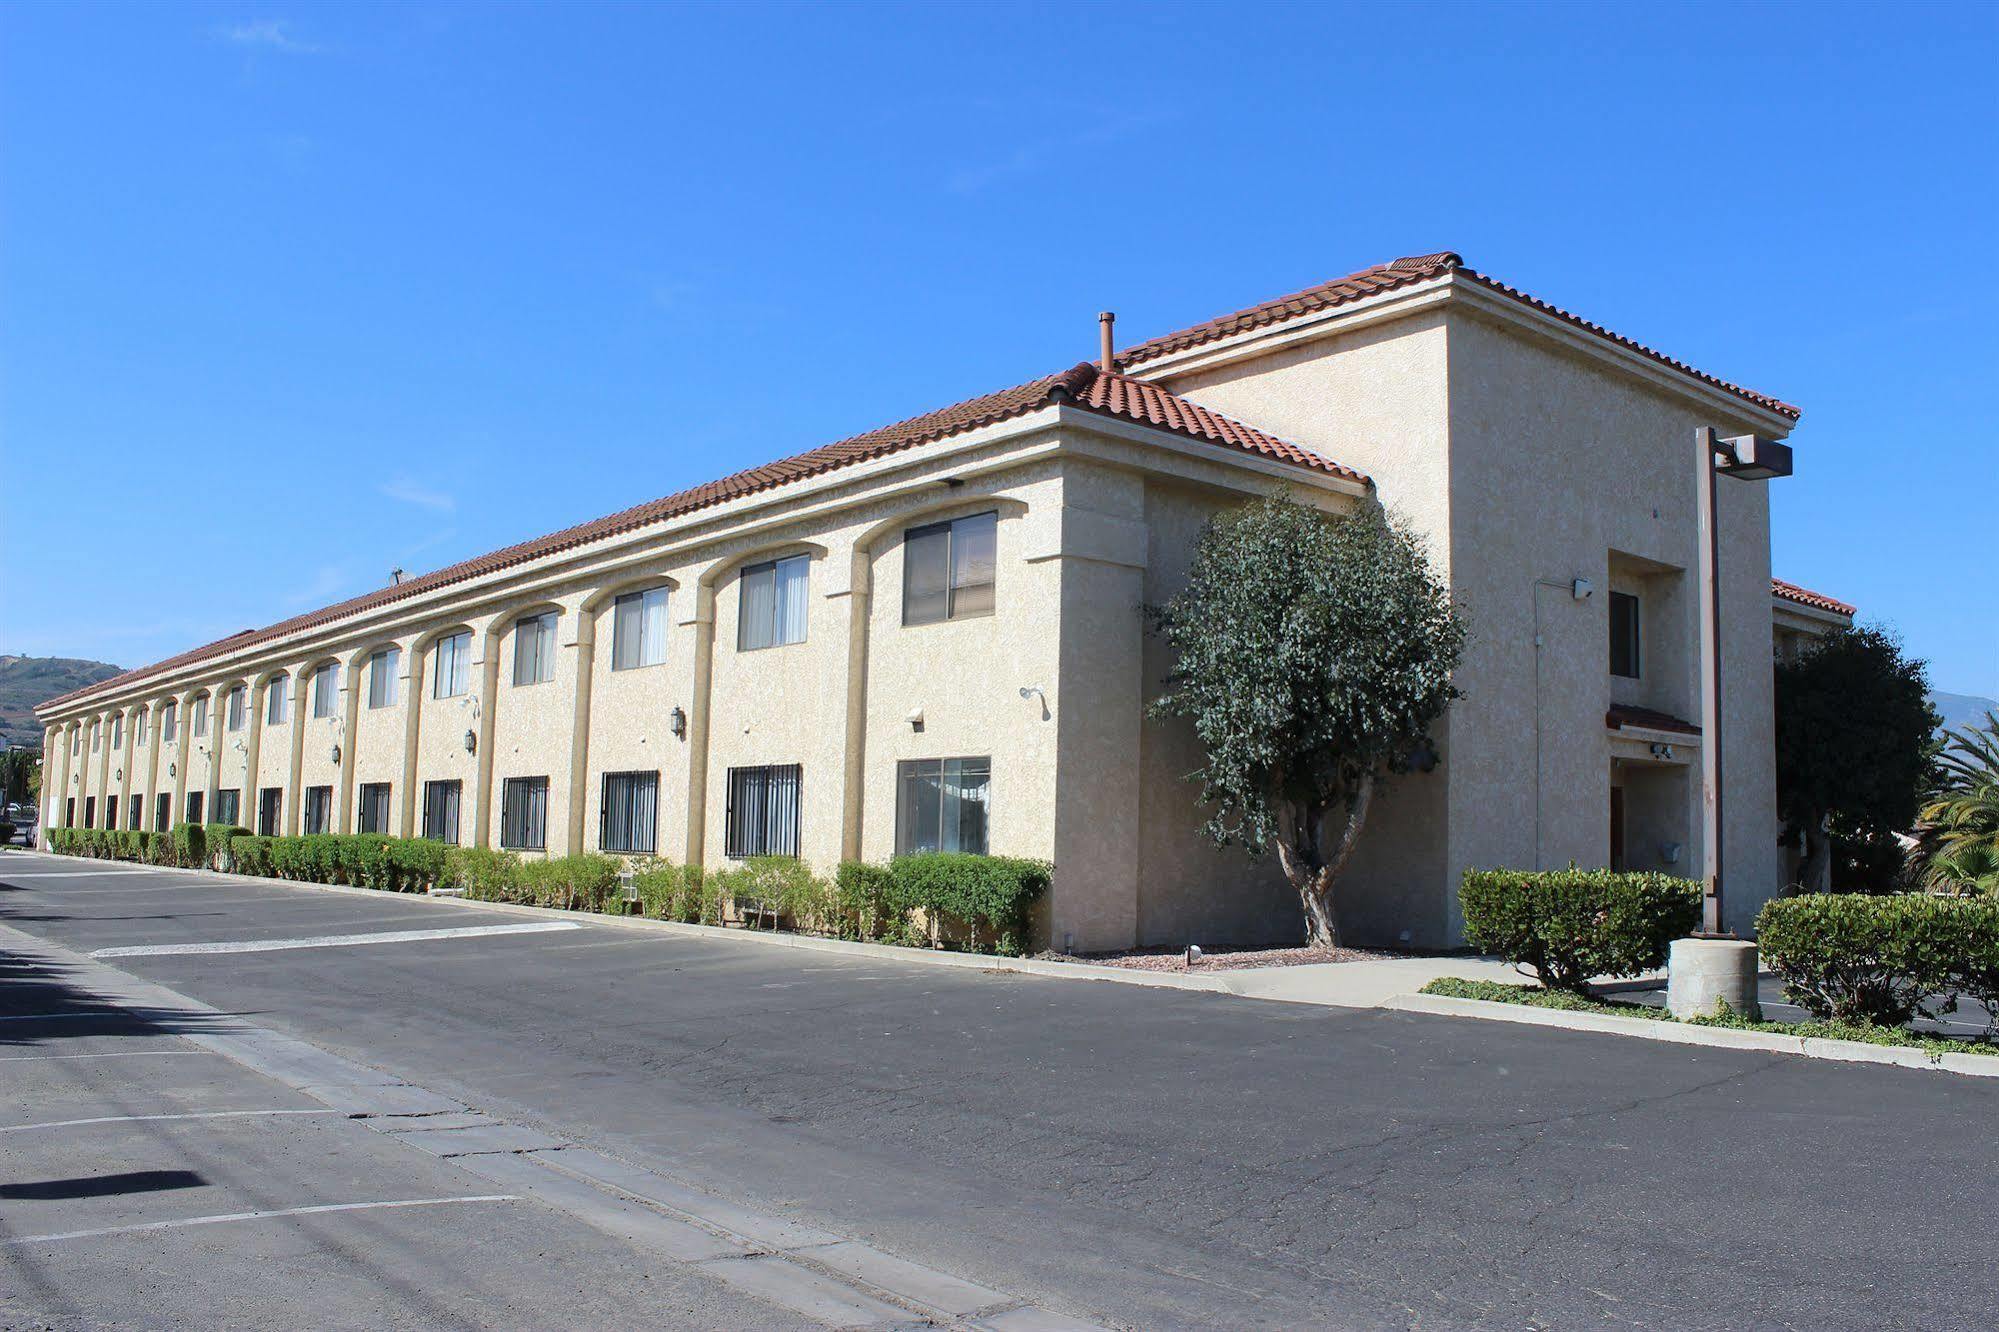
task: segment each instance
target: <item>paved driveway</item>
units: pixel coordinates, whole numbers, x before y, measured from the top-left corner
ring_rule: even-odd
[[[269,951],[125,952],[96,960],[287,1037],[764,1215],[811,1227],[1055,1314],[1126,1327],[1989,1327],[1999,1287],[1988,1265],[1935,1269],[1964,1235],[1999,1227],[1998,1150],[1989,1134],[1999,1090],[1983,1080],[1386,1012],[1328,1010],[1167,991],[866,961],[576,921],[577,929],[349,943],[339,937],[520,924],[521,916],[443,904],[13,856],[0,861],[0,920],[73,952],[313,941]],[[525,1300],[578,1249],[508,1241],[508,1271],[463,1276],[486,1293],[522,1286],[520,1313],[493,1306],[462,1318],[475,1326],[539,1323]],[[634,1266],[681,1293],[650,1321],[766,1326],[688,1266],[663,1259]],[[418,1208],[424,1225],[511,1225],[515,1203]],[[34,1177],[83,1174],[95,1166],[83,1144],[59,1147]],[[339,1169],[323,1138],[297,1137],[290,1170]],[[300,1116],[262,1133],[327,1134],[354,1126]],[[592,1297],[615,1301],[631,1268],[611,1262]],[[59,1275],[20,1307],[79,1296]],[[182,1252],[160,1260],[166,1273],[217,1259]],[[167,1209],[163,1191],[134,1198],[133,1216]],[[99,1283],[138,1302],[139,1275],[105,1282]],[[181,1149],[167,1145],[146,1158],[166,1169]],[[124,1088],[120,1104],[147,1105],[146,1088]],[[436,1259],[458,1281],[450,1245]]]

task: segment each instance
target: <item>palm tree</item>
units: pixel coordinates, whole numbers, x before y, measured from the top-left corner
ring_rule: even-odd
[[[1936,761],[1937,783],[1920,816],[1929,829],[1935,846],[1925,877],[1933,887],[1982,892],[1999,892],[1999,712],[1987,712],[1984,725],[1945,732],[1946,746]]]

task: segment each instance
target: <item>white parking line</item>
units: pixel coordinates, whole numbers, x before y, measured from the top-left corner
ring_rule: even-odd
[[[60,1060],[73,1060],[127,1057],[160,1056],[211,1055],[220,1052],[203,1049],[163,1049],[159,1050],[127,1051],[82,1054],[19,1056],[0,1056],[0,1062],[30,1062]]]
[[[571,930],[581,928],[577,923],[556,921],[498,925],[398,931],[285,939],[111,947],[92,951],[90,956],[98,959],[151,956],[242,953],[311,948],[337,947]]]
[[[87,871],[0,871],[0,878],[9,881],[20,879],[65,878],[95,878],[119,875],[151,875],[154,871],[146,869],[107,869]]]
[[[518,1195],[479,1195],[356,1203],[332,1204],[273,1210],[202,1216],[166,1221],[10,1238],[3,1243],[13,1246],[124,1234],[142,1233],[178,1228],[244,1221],[362,1210],[416,1207],[437,1205],[506,1202],[519,1201]]]
[[[307,1109],[275,1109],[151,1114],[84,1118],[6,1126],[0,1126],[0,1134],[46,1129],[115,1123],[222,1119],[265,1116],[321,1116],[339,1113],[330,1109],[311,1108]]]

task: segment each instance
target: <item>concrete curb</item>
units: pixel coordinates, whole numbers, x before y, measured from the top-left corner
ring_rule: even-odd
[[[1752,1050],[1847,1062],[1878,1064],[1999,1079],[1999,1057],[1954,1052],[1933,1054],[1914,1048],[1687,1024],[1664,1019],[1629,1018],[1615,1015],[1547,1009],[1511,1003],[1433,995],[1412,994],[1394,996],[1380,1006],[1393,1010],[1621,1035],[1687,1045],[1737,1050]]]

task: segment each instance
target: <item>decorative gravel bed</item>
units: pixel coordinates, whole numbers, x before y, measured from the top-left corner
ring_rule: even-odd
[[[1074,955],[1051,953],[1043,955],[1049,960],[1087,963],[1150,971],[1169,972],[1212,971],[1282,967],[1300,965],[1377,960],[1399,957],[1403,954],[1344,948],[1324,950],[1301,947],[1203,951],[1202,956],[1190,965],[1185,950],[1146,949],[1104,954]]]

